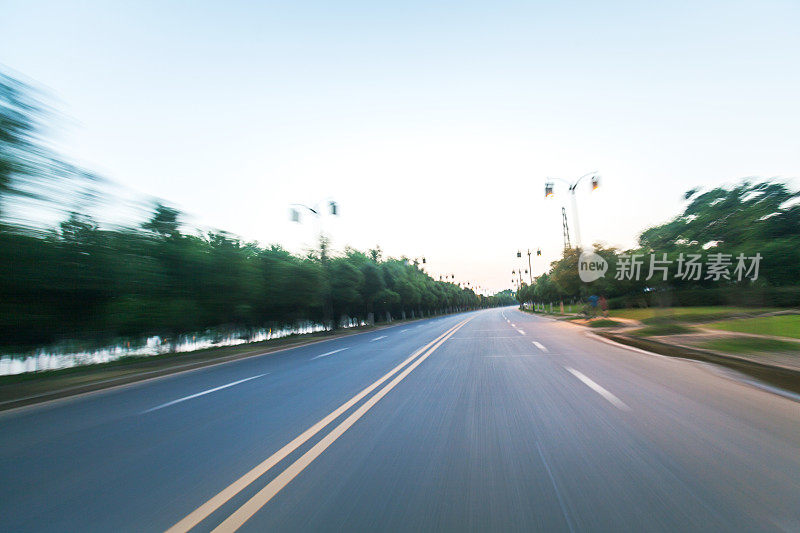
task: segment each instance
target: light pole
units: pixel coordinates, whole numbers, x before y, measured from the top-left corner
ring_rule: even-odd
[[[322,211],[317,205],[313,208],[303,204],[296,204],[290,204],[290,217],[291,221],[301,223],[301,209],[308,211],[317,219],[319,232],[320,260],[323,268],[327,268],[327,256],[328,242],[324,235],[321,222]],[[337,329],[337,321],[334,315],[332,291],[326,290],[325,299],[323,309],[323,320],[325,329]],[[330,215],[334,216],[338,216],[338,206],[335,201],[329,200],[327,206]]]
[[[321,220],[323,213],[322,209],[317,206],[311,207],[304,204],[295,203],[290,205],[290,221],[300,223],[302,211],[306,211],[316,218],[318,226],[320,241],[320,251],[321,257],[324,261],[325,249],[327,246],[325,236],[322,227]],[[328,212],[331,216],[338,216],[338,203],[332,200],[328,200],[326,205]]]
[[[290,205],[290,219],[294,222],[300,222],[301,217],[301,213],[300,209],[303,209],[309,212],[313,215],[318,218],[322,216],[322,211],[317,205],[313,208],[304,204],[294,203]],[[338,216],[338,204],[334,201],[328,201],[327,206],[331,215]]]
[[[578,184],[585,178],[591,176],[592,191],[599,187],[599,176],[596,171],[585,174],[572,183],[559,178],[552,178],[567,184],[569,190],[571,194],[575,226],[576,241],[579,248],[581,248],[582,244],[580,232],[576,198],[575,193]],[[554,185],[552,181],[547,181],[545,184],[545,197],[549,197],[554,195]]]
[[[532,264],[531,259],[532,251],[529,249],[527,249],[527,253],[528,257],[529,267],[526,271],[529,275],[530,280],[530,284],[533,285]],[[523,253],[519,249],[517,253],[517,258],[521,258]],[[541,250],[537,248],[536,253],[537,256],[541,256]]]
[[[418,267],[420,263],[424,265],[425,263],[426,265],[426,259],[423,255],[423,257],[414,258],[410,260],[411,264],[413,264]]]

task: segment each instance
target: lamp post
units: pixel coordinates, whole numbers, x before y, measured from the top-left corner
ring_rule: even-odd
[[[319,229],[320,237],[322,237],[323,233],[320,221],[324,211],[318,206],[311,207],[304,204],[294,203],[290,205],[290,221],[300,223],[304,211],[315,217],[320,224]],[[338,206],[337,202],[330,200],[326,205],[328,214],[332,216],[338,216]]]
[[[322,215],[322,210],[317,206],[313,207],[313,208],[304,204],[294,203],[290,205],[290,217],[291,221],[300,223],[301,217],[301,209],[307,211],[319,219]],[[327,204],[329,215],[338,216],[338,204],[334,201],[328,201]]]
[[[532,252],[530,249],[527,249],[529,268],[524,273],[529,274],[530,284],[533,285],[532,266],[531,258]],[[519,249],[517,253],[517,258],[521,258],[523,253]],[[541,250],[537,248],[536,253],[537,256],[541,256]]]
[[[321,219],[323,212],[318,206],[312,207],[302,204],[290,204],[290,221],[301,223],[301,210],[306,211],[314,216],[318,222],[320,254],[320,260],[326,269],[328,242],[324,235],[322,228]],[[330,290],[326,292],[323,310],[323,320],[325,329],[336,329],[337,325],[337,321],[333,315],[333,305],[332,294]],[[327,203],[328,213],[333,216],[338,216],[338,204],[330,199]]]
[[[322,225],[322,218],[324,211],[318,206],[311,207],[304,204],[295,203],[290,205],[290,220],[293,222],[301,223],[301,213],[304,211],[314,216],[317,222],[317,228],[319,235],[319,249],[320,259],[323,263],[327,261],[328,255],[328,251],[330,244],[324,233]],[[332,216],[338,216],[338,203],[330,199],[326,204],[328,214]]]
[[[599,176],[596,171],[585,174],[572,183],[559,178],[550,178],[566,183],[571,194],[574,216],[576,239],[578,247],[582,247],[581,235],[580,234],[579,222],[575,192],[578,185],[584,178],[592,176],[591,177],[592,190],[596,190],[599,186]],[[545,184],[545,197],[550,197],[554,195],[554,185],[553,181],[547,181]]]

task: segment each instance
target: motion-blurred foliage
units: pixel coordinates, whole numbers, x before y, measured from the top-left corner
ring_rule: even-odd
[[[690,305],[747,305],[789,307],[800,306],[800,214],[799,191],[792,191],[783,183],[768,181],[756,183],[745,181],[732,187],[720,187],[704,192],[694,189],[686,193],[687,206],[681,214],[668,223],[647,229],[640,235],[638,249],[623,251],[594,244],[594,251],[608,262],[608,270],[604,277],[590,283],[583,283],[578,276],[579,249],[565,249],[562,258],[552,263],[548,273],[538,277],[532,285],[523,285],[516,295],[519,302],[548,302],[583,298],[591,294],[608,296],[612,306]],[[710,279],[689,280],[676,276],[679,255],[698,254],[704,257],[718,253],[751,257],[759,253],[761,257],[758,280]],[[617,266],[622,253],[642,255],[644,261],[639,279],[616,279]],[[665,253],[670,264],[666,282],[659,273],[647,281],[651,253],[660,261]]]
[[[174,339],[181,334],[211,330],[239,331],[311,321],[336,327],[343,316],[359,321],[445,312],[513,303],[510,292],[487,298],[451,283],[437,282],[407,259],[381,259],[379,249],[369,255],[353,250],[332,258],[323,239],[319,251],[300,258],[276,245],[265,248],[220,231],[202,232],[182,224],[180,212],[159,202],[150,205],[151,212],[144,224],[102,225],[82,208],[87,205],[114,204],[96,185],[103,180],[56,158],[42,137],[42,123],[48,115],[30,87],[0,74],[0,346],[9,349],[24,349],[65,340],[105,342],[122,338],[139,339],[152,334]],[[55,228],[41,222],[40,215],[55,212],[62,215]]]

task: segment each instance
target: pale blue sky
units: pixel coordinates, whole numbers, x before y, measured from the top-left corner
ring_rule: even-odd
[[[796,178],[800,169],[800,2],[318,2],[253,3],[243,2],[5,2],[0,23],[0,64],[48,91],[68,120],[57,133],[61,149],[82,163],[127,186],[169,200],[194,216],[197,222],[299,250],[309,241],[314,228],[288,222],[287,204],[336,198],[342,206],[342,217],[325,225],[338,246],[382,246],[389,254],[426,255],[432,274],[450,272],[496,290],[508,286],[517,248],[541,247],[547,262],[559,256],[561,245],[560,205],[572,209],[564,194],[545,201],[542,188],[547,176],[571,178],[596,169],[603,177],[603,188],[589,195],[588,184],[578,195],[583,240],[630,246],[640,231],[679,212],[682,192],[696,185],[714,186],[750,176]]]

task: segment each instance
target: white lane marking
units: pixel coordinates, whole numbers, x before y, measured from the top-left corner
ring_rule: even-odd
[[[401,330],[400,333],[406,332],[410,330],[410,328],[408,328]]]
[[[370,342],[374,342],[385,338],[388,337],[384,335],[382,336],[381,336],[371,339]]]
[[[349,349],[349,347],[339,349],[335,350],[315,356],[315,357],[311,358],[311,360],[313,360],[324,357]]]
[[[516,327],[517,326],[513,323],[510,323],[512,327]]]
[[[591,332],[587,332],[586,336],[605,343],[620,348],[627,349],[627,350],[655,357],[668,359],[668,357],[657,353],[648,351],[624,344],[610,340]]]
[[[570,532],[574,532],[576,530],[573,526],[572,521],[562,498],[561,492],[557,483],[556,482],[551,470],[550,466],[543,453],[539,443],[537,440],[536,444],[539,455],[546,468],[549,477],[553,486],[564,517]]]
[[[621,410],[629,411],[630,409],[628,406],[613,394],[577,370],[573,369],[569,367],[565,367],[568,371],[593,390],[599,394],[617,408]]]
[[[532,345],[533,344],[538,348],[544,352],[548,352],[548,350],[545,346],[540,343],[536,341],[532,341]]]
[[[142,412],[141,414],[152,412],[173,405],[211,393],[224,389],[255,379],[268,375],[266,373],[250,377],[230,383],[210,389],[194,394],[171,401],[160,405]]]
[[[523,330],[519,329],[517,329],[518,332],[523,335],[527,335],[526,334]]]

